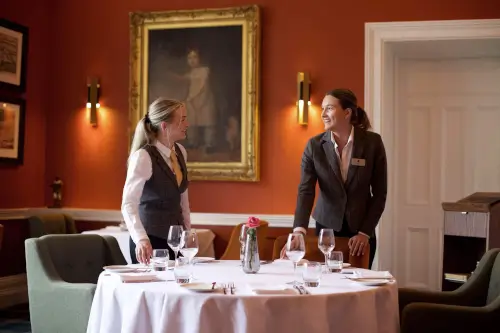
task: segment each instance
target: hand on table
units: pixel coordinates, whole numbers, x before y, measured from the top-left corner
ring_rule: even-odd
[[[350,251],[350,255],[353,256],[359,256],[364,255],[369,240],[368,236],[367,236],[363,234],[358,234],[350,238],[348,243]]]
[[[147,238],[146,240],[140,240],[136,246],[136,249],[135,249],[137,261],[143,264],[149,264],[152,253],[153,252],[152,247],[150,242]]]

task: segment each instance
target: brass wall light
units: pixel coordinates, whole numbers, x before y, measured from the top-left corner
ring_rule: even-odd
[[[301,125],[308,125],[308,119],[309,107],[311,104],[310,100],[311,86],[310,78],[308,73],[303,72],[299,72],[297,76],[297,87],[298,91],[297,110],[297,122]]]
[[[99,99],[100,97],[100,86],[99,82],[97,78],[89,78],[87,85],[87,101],[86,106],[89,111],[90,115],[90,122],[93,127],[97,127],[97,111],[100,107]]]

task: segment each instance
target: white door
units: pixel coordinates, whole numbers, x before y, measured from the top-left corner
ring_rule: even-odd
[[[474,59],[396,60],[395,123],[394,187],[395,208],[394,223],[394,263],[393,272],[401,286],[437,289],[441,287],[442,236],[443,215],[441,203],[445,201],[455,201],[477,191],[500,191],[500,58],[478,58]]]

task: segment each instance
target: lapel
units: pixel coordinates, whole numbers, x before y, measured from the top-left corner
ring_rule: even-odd
[[[346,187],[350,186],[356,174],[362,166],[358,166],[352,165],[352,158],[364,158],[363,154],[365,145],[365,131],[360,129],[356,127],[354,129],[354,137],[353,148],[351,156],[351,160],[349,166],[346,183]]]
[[[340,164],[338,160],[334,145],[331,139],[331,133],[332,132],[328,131],[323,135],[322,142],[322,146],[328,161],[338,181],[341,185],[342,187],[344,186],[343,182],[340,168]]]
[[[174,173],[173,172],[166,162],[156,146],[149,146],[152,148],[151,150],[155,156],[157,162],[160,167],[174,183],[177,188],[177,180]]]

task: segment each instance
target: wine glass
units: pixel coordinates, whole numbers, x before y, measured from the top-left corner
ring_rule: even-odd
[[[184,230],[181,237],[182,241],[182,245],[180,249],[181,254],[188,259],[189,264],[192,264],[192,260],[198,252],[199,246],[198,238],[195,230]]]
[[[174,252],[175,253],[174,260],[178,257],[178,253],[182,244],[181,240],[183,230],[183,226],[179,225],[172,225],[169,230],[167,242],[168,242],[168,244]]]
[[[299,261],[304,257],[305,253],[305,244],[304,237],[302,233],[293,233],[289,234],[286,246],[286,256],[293,262],[294,266],[294,277],[293,286],[297,285],[296,276],[296,268]]]
[[[240,245],[240,259],[243,263],[245,245],[246,243],[248,227],[246,224],[243,224],[241,228],[239,237]]]
[[[334,233],[333,229],[321,229],[319,234],[318,241],[318,247],[325,257],[325,267],[328,267],[328,259],[331,253],[335,247],[335,240]]]

